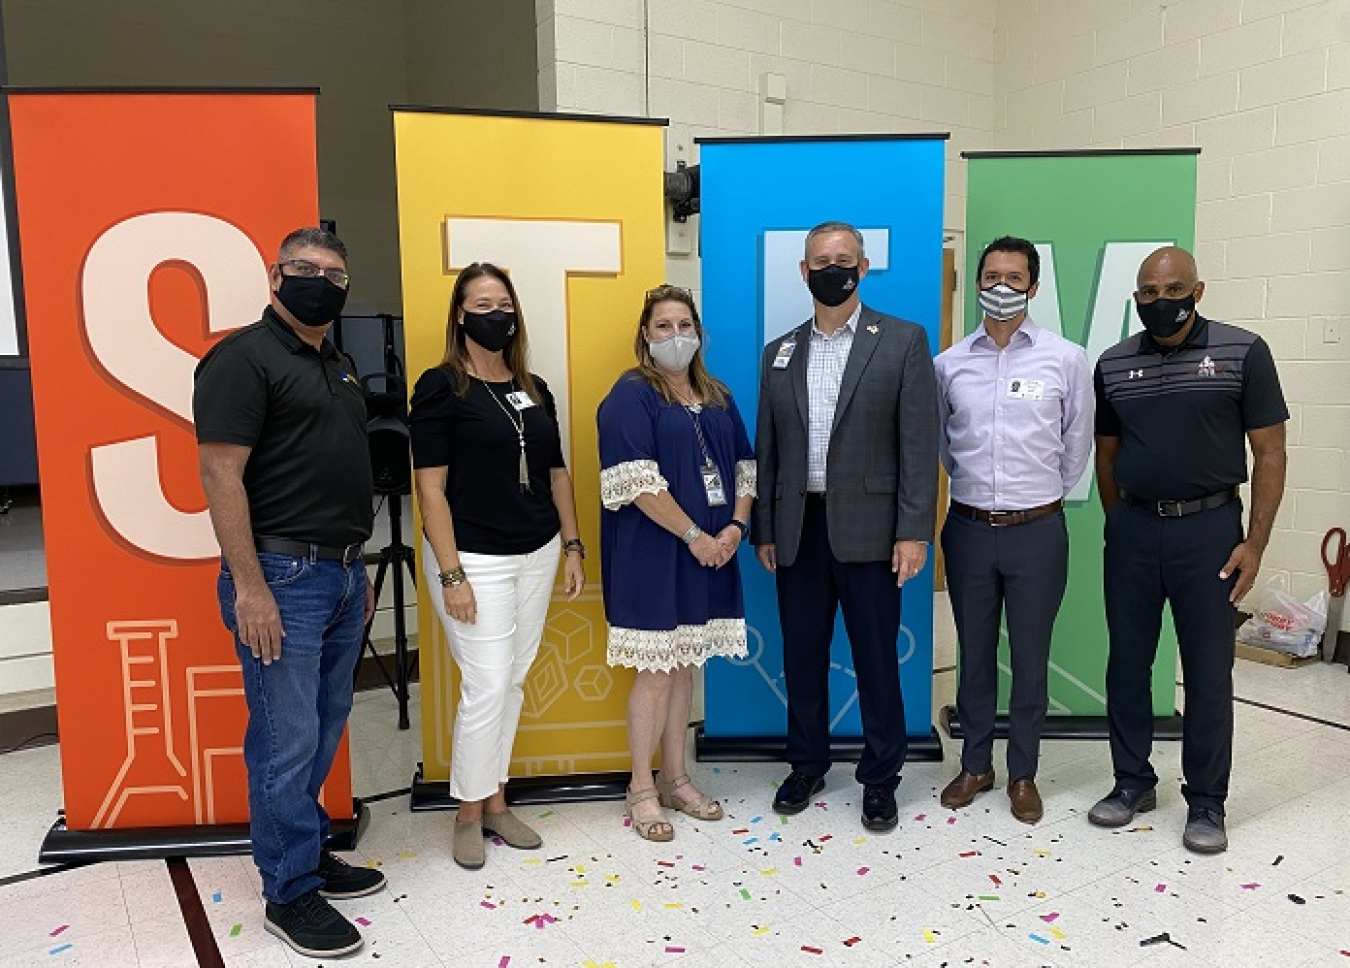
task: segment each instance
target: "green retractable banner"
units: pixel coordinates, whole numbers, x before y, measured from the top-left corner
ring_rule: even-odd
[[[1035,242],[1042,259],[1039,293],[1029,306],[1035,323],[1082,344],[1093,367],[1103,351],[1141,328],[1131,302],[1138,265],[1155,248],[1173,244],[1193,249],[1198,148],[1168,150],[1116,150],[1060,152],[974,152],[963,155],[968,161],[967,276],[973,279],[980,252],[989,241],[1006,234]],[[1103,520],[1092,466],[1066,501],[1070,548],[1068,590],[1056,624],[1050,663],[1050,717],[1104,717],[1107,640],[1103,601]],[[1177,652],[1171,618],[1167,615],[1153,671],[1153,711],[1158,718],[1174,715]],[[1005,710],[1010,682],[1005,631],[1000,660],[1000,708]],[[980,318],[973,285],[965,285],[966,319],[971,329]],[[1047,736],[1055,733],[1054,721],[1047,723]]]

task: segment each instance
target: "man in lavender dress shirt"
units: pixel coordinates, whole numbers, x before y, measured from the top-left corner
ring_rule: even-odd
[[[1007,756],[1008,792],[1013,817],[1034,825],[1044,812],[1035,783],[1040,738],[1048,703],[1048,665],[1053,627],[1066,587],[1069,547],[1062,502],[1086,469],[1091,450],[1094,404],[1091,372],[1082,347],[1037,326],[1028,318],[1027,305],[1038,289],[1039,257],[1031,242],[1005,236],[990,243],[981,255],[977,275],[983,324],[936,359],[943,461],[951,476],[951,507],[942,534],[950,598],[959,640],[961,664],[956,706],[964,732],[961,772],[940,794],[944,807],[963,808],[994,785],[993,753],[1001,618],[1005,611],[1012,675]]]

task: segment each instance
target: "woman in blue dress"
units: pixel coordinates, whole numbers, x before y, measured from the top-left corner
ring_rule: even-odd
[[[633,767],[625,812],[643,839],[669,841],[675,833],[661,808],[668,807],[699,819],[720,820],[723,808],[692,785],[685,769],[685,744],[693,693],[693,669],[713,656],[745,657],[747,645],[742,589],[734,554],[745,535],[756,482],[754,455],[742,418],[727,388],[707,372],[700,349],[702,329],[691,293],[667,284],[647,292],[634,345],[639,365],[621,376],[598,410],[602,503],[602,580],[609,631],[607,662],[638,670],[628,702],[628,732]],[[663,757],[660,773],[654,779],[650,764],[658,747]]]

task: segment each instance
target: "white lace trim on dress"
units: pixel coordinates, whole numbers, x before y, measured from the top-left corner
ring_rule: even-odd
[[[669,671],[684,665],[702,665],[709,657],[720,656],[742,658],[748,656],[747,635],[745,619],[710,619],[705,625],[682,625],[672,630],[644,630],[610,626],[606,661],[609,665],[630,667],[643,671]]]
[[[603,506],[608,510],[614,511],[630,503],[643,494],[656,494],[669,488],[668,482],[661,474],[657,462],[652,460],[636,460],[618,464],[601,470],[601,496]]]
[[[756,495],[757,479],[757,465],[755,459],[748,459],[737,462],[735,469],[736,493],[737,498]]]

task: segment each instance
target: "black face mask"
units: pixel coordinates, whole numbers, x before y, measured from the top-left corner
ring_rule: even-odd
[[[1195,297],[1194,293],[1182,299],[1159,298],[1150,303],[1140,303],[1136,300],[1136,311],[1138,316],[1149,335],[1155,338],[1166,339],[1176,335],[1187,323],[1195,309]]]
[[[822,304],[828,307],[836,307],[844,303],[855,294],[859,280],[859,270],[857,266],[847,267],[834,264],[817,269],[809,269],[807,275],[807,285],[813,297]]]
[[[302,324],[312,327],[321,327],[333,322],[341,313],[347,298],[347,290],[336,285],[323,276],[307,277],[283,275],[276,295],[284,308]]]
[[[485,313],[463,312],[462,325],[468,337],[490,352],[501,352],[510,344],[516,332],[518,314],[501,310],[495,310]]]

